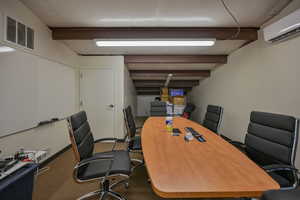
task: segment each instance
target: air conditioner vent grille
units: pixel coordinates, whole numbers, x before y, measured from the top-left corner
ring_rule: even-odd
[[[5,26],[6,31],[6,35],[5,40],[11,43],[13,43],[19,46],[34,50],[34,30],[28,26],[16,20],[11,17],[7,16],[6,19],[6,28]]]
[[[284,34],[274,38],[271,40],[269,41],[274,42],[275,42],[287,39],[293,36],[293,37],[299,35],[300,31],[300,27],[297,28]]]

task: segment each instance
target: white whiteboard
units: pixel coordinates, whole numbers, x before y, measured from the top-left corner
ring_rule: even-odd
[[[36,126],[40,121],[49,120],[52,118],[62,118],[70,115],[74,113],[76,109],[76,96],[75,80],[76,74],[74,69],[64,65],[41,58],[37,56],[19,51],[7,53],[0,53],[0,137],[9,134]]]

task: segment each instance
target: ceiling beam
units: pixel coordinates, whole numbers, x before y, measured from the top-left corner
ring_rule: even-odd
[[[136,87],[136,90],[139,91],[146,91],[150,90],[151,91],[160,91],[161,89],[161,87]],[[169,86],[169,89],[179,89],[190,90],[193,88],[191,87],[179,87],[181,88],[177,87],[174,87],[170,88]]]
[[[134,84],[137,88],[140,87],[164,87],[165,80],[133,80]],[[176,87],[177,88],[182,88],[191,87],[199,85],[199,81],[197,80],[171,80],[168,86],[170,88]]]
[[[138,90],[137,95],[160,95],[160,91],[139,91]]]
[[[146,78],[161,77],[165,77],[169,75],[167,74],[172,74],[174,78],[175,77],[209,77],[210,75],[210,70],[130,70],[130,76],[136,78],[141,77]]]
[[[170,27],[49,27],[52,31],[52,38],[55,40],[82,40],[105,39],[173,39],[197,39],[214,38],[218,40],[248,40],[252,41],[257,40],[257,32],[259,28],[253,27],[242,27],[238,35],[234,37],[237,32],[238,31],[236,27]]]
[[[125,57],[124,55],[124,60],[125,64],[138,64],[136,63],[143,64],[147,63],[150,64],[168,64],[183,63],[187,64],[198,63],[211,63],[226,64],[227,62],[227,55],[126,55]]]

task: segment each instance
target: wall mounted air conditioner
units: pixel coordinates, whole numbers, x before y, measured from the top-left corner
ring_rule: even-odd
[[[283,40],[296,36],[300,33],[300,8],[292,13],[285,17],[284,17],[276,22],[271,24],[267,26],[263,29],[264,39],[268,42],[274,42]]]

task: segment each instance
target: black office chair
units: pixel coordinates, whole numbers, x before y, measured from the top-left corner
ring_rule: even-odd
[[[262,196],[260,200],[299,200],[300,198],[300,188],[292,190],[273,190],[265,192]]]
[[[127,108],[123,110],[124,114],[124,118],[127,130],[128,139],[129,141],[128,150],[131,152],[141,151],[142,150],[141,143],[141,137],[138,135],[136,135],[140,127],[136,127],[136,126],[133,114],[132,113],[131,106],[128,106]]]
[[[218,134],[219,134],[219,130],[221,123],[223,115],[223,108],[220,106],[213,105],[209,105],[208,104],[207,109],[203,123],[203,126]]]
[[[299,121],[294,117],[284,115],[254,111],[251,112],[250,121],[244,144],[237,142],[230,142],[247,155],[250,158],[268,172],[271,177],[279,183],[282,189],[294,189],[298,184],[298,178],[297,174],[298,170],[296,169],[294,164],[298,139]]]
[[[126,138],[128,142],[128,146],[127,147],[129,152],[134,153],[142,154],[141,137],[138,135],[136,135],[137,131],[141,128],[137,128],[135,122],[132,112],[131,107],[129,106],[125,109],[123,109],[124,117],[127,133]],[[144,161],[139,159],[133,158],[131,160],[134,166],[134,168],[144,165]]]
[[[122,196],[117,193],[113,191],[113,188],[120,184],[125,184],[126,187],[128,187],[128,183],[131,172],[131,164],[129,155],[128,151],[124,150],[114,150],[114,148],[119,139],[113,138],[106,138],[100,139],[100,142],[105,141],[113,141],[115,142],[112,150],[110,151],[98,153],[93,153],[94,149],[94,140],[87,118],[86,111],[82,111],[76,114],[75,114],[68,118],[69,134],[73,150],[77,163],[73,171],[73,176],[74,180],[78,183],[83,183],[92,181],[99,180],[101,185],[101,189],[97,191],[91,192],[79,198],[80,199],[87,199],[93,196],[97,196],[103,199],[108,196],[110,196],[120,200],[126,200]],[[122,180],[111,185],[109,179],[117,176],[122,177]]]

